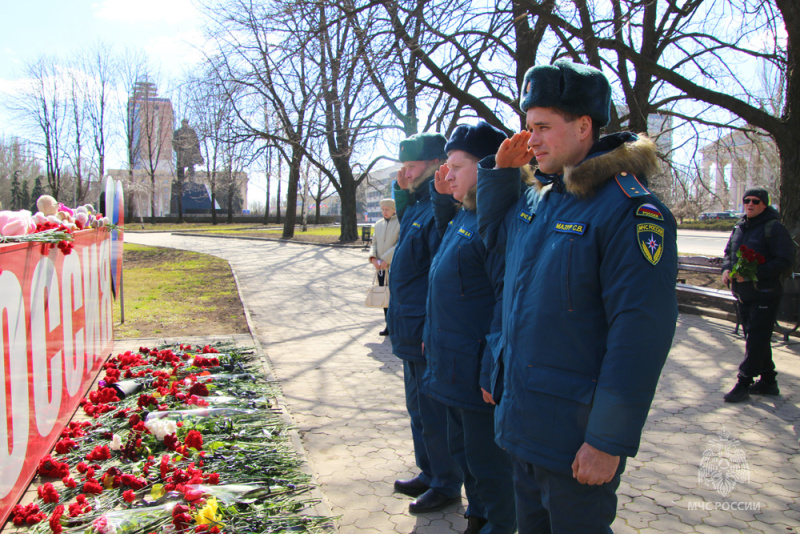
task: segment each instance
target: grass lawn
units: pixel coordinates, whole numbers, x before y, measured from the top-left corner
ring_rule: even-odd
[[[248,331],[243,309],[229,264],[223,259],[199,253],[125,243],[123,257],[125,313],[125,323],[121,325],[120,298],[114,304],[114,335],[115,339],[136,338],[216,335],[244,333]]]
[[[281,228],[275,224],[268,227],[251,223],[220,223],[216,225],[209,223],[196,223],[186,222],[182,224],[176,223],[160,223],[152,224],[148,222],[141,223],[138,221],[125,221],[125,230],[132,232],[152,232],[157,231],[161,232],[194,231],[221,230],[225,231],[246,229],[259,228]]]

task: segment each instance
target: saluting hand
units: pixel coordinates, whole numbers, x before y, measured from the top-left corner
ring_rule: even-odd
[[[449,172],[449,167],[446,162],[440,166],[440,168],[434,173],[434,182],[435,190],[440,194],[444,194],[449,195],[453,193],[449,185],[445,179]]]
[[[531,132],[523,131],[513,135],[512,137],[503,141],[499,148],[495,158],[496,164],[496,168],[519,168],[529,163],[534,156],[534,152],[527,144],[531,136]]]
[[[400,168],[397,172],[396,181],[397,179],[398,187],[403,190],[407,190],[408,188],[408,184],[406,180],[404,168]]]

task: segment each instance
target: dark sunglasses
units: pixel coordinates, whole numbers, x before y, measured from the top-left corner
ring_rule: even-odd
[[[761,201],[760,199],[751,199],[747,198],[742,200],[744,204],[748,204],[752,203],[754,205],[758,205],[762,202]]]

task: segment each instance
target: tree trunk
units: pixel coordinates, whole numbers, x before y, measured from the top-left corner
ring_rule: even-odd
[[[212,180],[210,190],[211,188],[211,205],[212,225],[216,225],[218,224],[216,208],[216,193],[215,182],[216,181]]]
[[[339,242],[350,242],[358,240],[358,232],[355,189],[353,181],[347,183],[343,183],[340,191],[342,215],[340,235]]]
[[[155,178],[155,174],[154,172],[150,174],[151,184],[151,193],[150,197],[151,211],[151,224],[155,224],[155,220],[156,216],[155,211],[155,197],[156,193]]]
[[[320,171],[318,178],[318,189],[317,194],[315,198],[315,225],[319,225],[320,223],[321,204],[322,198],[322,177]]]
[[[235,191],[235,183],[232,175],[229,176],[228,197],[228,211],[227,220],[228,224],[233,223],[233,203]]]
[[[133,170],[129,170],[128,175],[128,184],[130,184],[125,194],[127,213],[125,220],[128,221],[134,221],[134,194],[135,188],[133,185]],[[100,195],[105,194],[101,190]],[[100,177],[101,181],[102,184],[102,177]]]
[[[269,224],[270,204],[270,176],[271,166],[270,161],[268,155],[266,170],[266,191],[265,208],[265,212],[263,222],[264,226]],[[269,153],[269,149],[267,152]]]
[[[281,224],[281,186],[282,178],[281,174],[282,170],[282,160],[279,154],[278,163],[278,182],[277,186],[276,209],[276,224]]]
[[[800,242],[800,181],[798,177],[800,173],[800,153],[797,149],[798,140],[786,139],[778,143],[779,153],[781,166],[780,203],[781,220],[788,230],[796,243]],[[797,271],[800,267],[800,248],[797,248],[793,270]]]
[[[301,168],[302,156],[302,148],[299,146],[294,146],[292,153],[292,159],[290,167],[287,195],[287,204],[283,232],[283,238],[292,238],[294,235],[294,228],[296,220],[297,191]]]
[[[180,167],[177,170],[177,203],[178,223],[181,224],[184,222],[182,204],[183,186],[184,178],[185,180],[184,168]]]

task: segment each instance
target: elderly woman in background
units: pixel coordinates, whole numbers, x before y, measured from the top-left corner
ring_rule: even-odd
[[[399,235],[400,226],[396,215],[395,202],[392,198],[384,198],[380,203],[383,218],[375,223],[372,247],[369,260],[377,271],[378,282],[381,287],[386,283],[386,276],[388,272]],[[382,336],[389,335],[388,325],[378,334]],[[388,310],[384,307],[384,315],[386,316]]]

